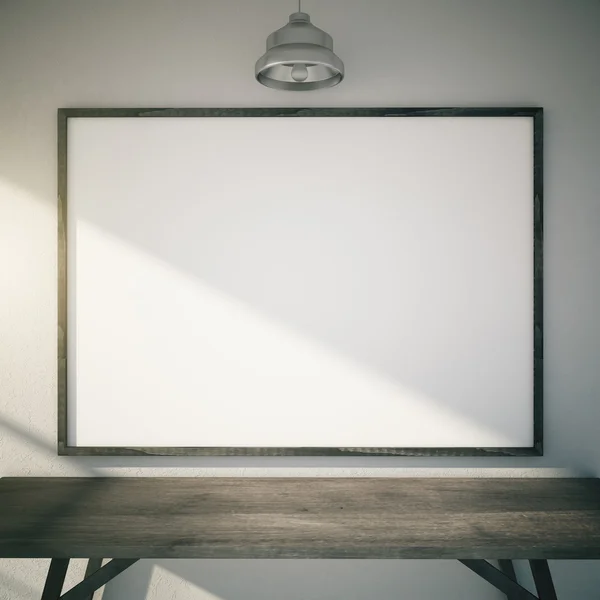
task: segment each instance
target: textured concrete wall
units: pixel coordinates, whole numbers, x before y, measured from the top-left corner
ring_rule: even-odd
[[[600,4],[594,0],[405,0],[304,2],[317,24],[333,34],[337,51],[347,64],[347,80],[338,88],[301,96],[270,91],[253,82],[253,61],[262,53],[266,35],[282,24],[293,7],[276,0],[202,2],[198,0],[144,1],[140,0],[5,0],[0,3],[0,361],[0,475],[196,475],[443,475],[492,473],[503,476],[600,474],[600,451],[597,445],[600,337],[600,321],[596,315],[600,300],[600,121],[597,110],[600,105]],[[546,107],[546,266],[545,317],[546,455],[536,459],[403,459],[399,458],[281,459],[178,459],[154,458],[69,460],[55,456],[56,386],[56,108],[60,106],[481,106],[520,104]],[[240,600],[250,598],[408,598],[412,599],[501,597],[458,564],[445,562],[143,561],[108,587],[103,598],[159,598]],[[0,599],[27,600],[39,597],[47,561],[0,561]],[[562,599],[597,599],[599,572],[588,562],[552,563]],[[81,562],[76,563],[70,581],[81,571]]]

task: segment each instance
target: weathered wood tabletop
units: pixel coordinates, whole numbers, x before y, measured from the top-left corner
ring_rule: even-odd
[[[320,478],[5,478],[0,479],[0,557],[227,558],[323,558],[600,559],[600,479]]]

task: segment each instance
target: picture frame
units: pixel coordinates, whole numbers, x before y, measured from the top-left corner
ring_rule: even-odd
[[[130,456],[154,455],[159,456],[412,456],[417,457],[538,456],[543,454],[543,109],[536,107],[509,107],[505,108],[164,108],[130,109],[108,108],[64,108],[58,110],[58,454],[63,455]],[[532,191],[530,206],[533,227],[530,232],[531,266],[531,297],[527,299],[531,306],[531,364],[533,368],[531,396],[531,444],[510,446],[490,445],[415,446],[409,447],[381,445],[269,445],[196,445],[80,444],[74,441],[68,432],[79,409],[71,402],[69,387],[77,377],[75,361],[70,360],[69,347],[73,342],[69,332],[79,324],[71,322],[74,313],[69,308],[73,303],[73,271],[69,266],[76,249],[71,246],[69,232],[71,203],[78,201],[71,189],[76,187],[70,178],[77,175],[77,168],[72,169],[70,150],[79,148],[70,135],[70,124],[80,120],[115,120],[143,122],[162,120],[208,119],[216,121],[220,118],[245,120],[262,119],[318,119],[323,125],[342,119],[365,119],[377,121],[437,119],[441,124],[452,119],[470,120],[479,119],[523,119],[531,124],[531,163],[529,187]]]

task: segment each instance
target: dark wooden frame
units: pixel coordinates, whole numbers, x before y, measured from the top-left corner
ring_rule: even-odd
[[[125,456],[148,455],[171,456],[411,456],[415,457],[538,456],[543,455],[543,109],[538,107],[509,107],[505,108],[217,108],[160,108],[138,109],[116,108],[64,108],[58,110],[58,455],[114,455]],[[534,443],[532,447],[492,448],[465,447],[461,448],[343,448],[291,447],[287,448],[265,447],[89,447],[69,446],[67,442],[67,130],[69,118],[122,117],[160,118],[171,117],[437,117],[528,117],[533,119],[533,205],[534,213],[533,246],[534,277],[533,286],[534,336],[533,355],[534,361],[533,394],[534,416]]]

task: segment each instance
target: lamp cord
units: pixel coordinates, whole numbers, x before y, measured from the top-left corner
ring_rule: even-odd
[[[301,0],[298,0],[298,12],[302,12],[301,7]]]

